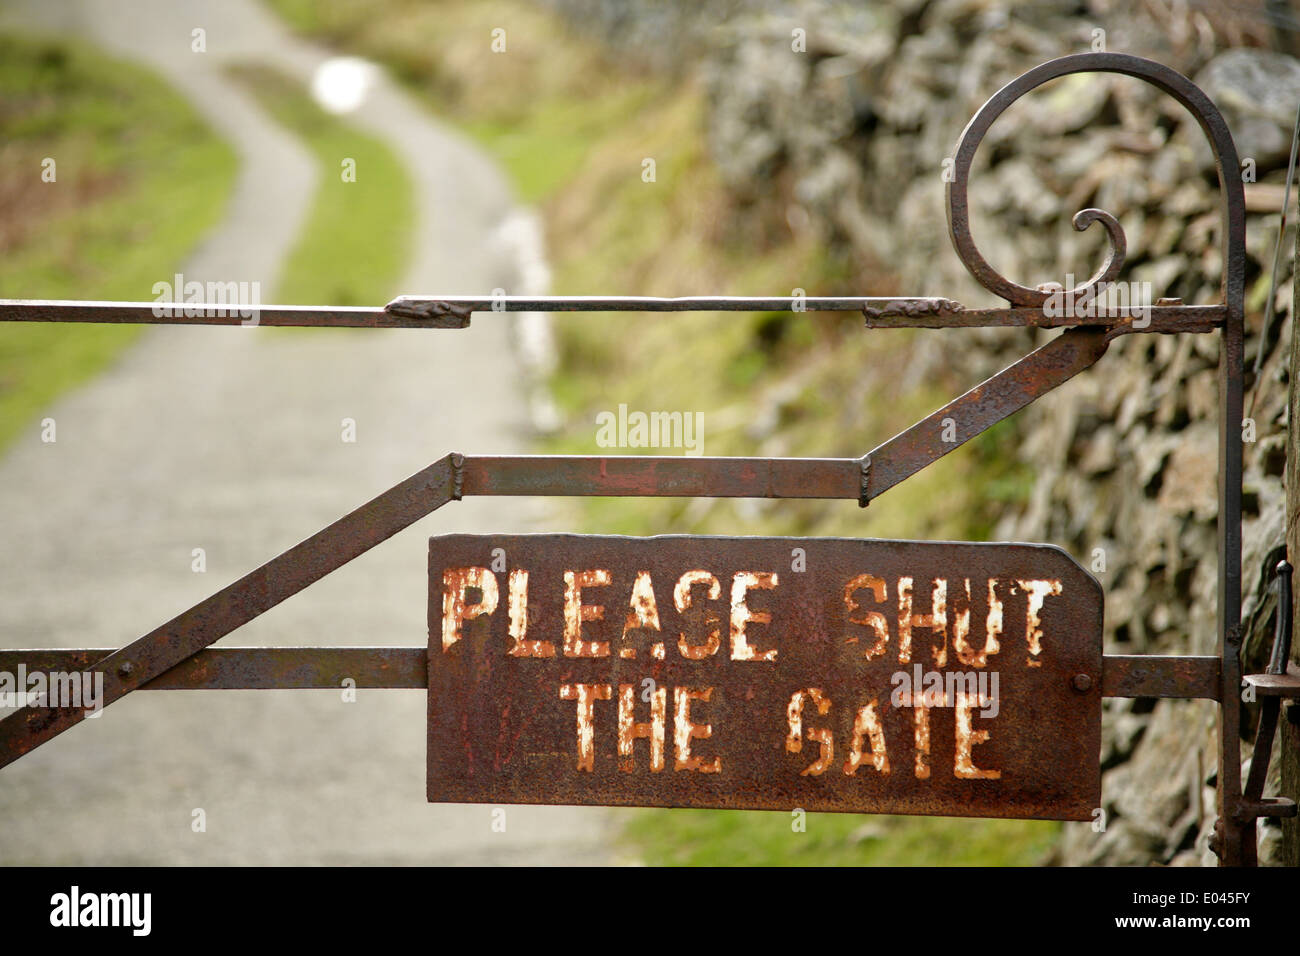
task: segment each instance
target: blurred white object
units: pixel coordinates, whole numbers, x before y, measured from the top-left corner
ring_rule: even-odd
[[[557,367],[558,357],[549,312],[522,312],[515,314],[514,327],[516,345],[529,381],[529,405],[534,427],[543,434],[555,431],[561,425],[561,416],[550,395],[547,380]],[[493,230],[489,242],[500,250],[514,273],[514,287],[505,289],[509,295],[542,296],[549,293],[551,274],[545,255],[544,231],[540,217],[531,209],[515,208]]]
[[[317,103],[329,113],[344,114],[354,111],[363,103],[372,84],[377,70],[375,65],[361,58],[347,56],[331,58],[325,61],[316,69],[311,82],[311,93]]]
[[[501,251],[516,273],[517,288],[507,290],[508,294],[528,296],[547,295],[552,272],[546,262],[544,247],[544,233],[540,218],[532,209],[517,207],[507,214],[495,228],[489,241]]]

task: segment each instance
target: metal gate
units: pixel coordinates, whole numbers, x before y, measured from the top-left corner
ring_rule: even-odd
[[[1245,204],[1236,150],[1221,113],[1200,89],[1169,67],[1128,54],[1092,53],[1059,58],[1031,70],[1004,87],[975,114],[959,138],[947,193],[949,231],[957,254],[980,285],[1007,301],[1007,308],[969,309],[950,299],[934,297],[739,298],[545,297],[399,297],[382,309],[275,306],[260,309],[259,325],[461,330],[477,311],[862,311],[868,329],[980,327],[1060,328],[1059,336],[860,457],[815,459],[447,455],[191,608],[120,649],[0,650],[0,667],[102,673],[105,706],[135,690],[336,688],[348,677],[359,687],[427,689],[433,703],[433,651],[422,647],[211,648],[214,642],[438,508],[467,496],[623,496],[855,499],[862,507],[905,479],[1096,363],[1116,337],[1128,334],[1219,333],[1218,644],[1215,656],[1103,656],[1097,681],[1085,673],[1072,677],[1074,691],[1085,696],[1089,726],[1100,721],[1101,697],[1198,698],[1219,702],[1218,820],[1214,849],[1224,865],[1254,864],[1256,819],[1296,815],[1294,801],[1261,796],[1282,700],[1300,696],[1300,676],[1287,669],[1290,643],[1289,567],[1283,567],[1278,633],[1268,674],[1241,674],[1241,524]],[[1185,106],[1203,129],[1214,153],[1222,194],[1220,235],[1224,269],[1220,302],[1202,306],[1163,298],[1149,307],[1123,306],[1085,317],[1047,307],[1053,291],[1089,298],[1117,278],[1124,264],[1127,240],[1116,218],[1101,209],[1084,209],[1072,219],[1076,230],[1100,222],[1111,246],[1103,264],[1087,282],[1070,291],[1023,287],[1003,277],[979,253],[969,229],[967,184],[975,152],[989,127],[1014,101],[1045,82],[1067,74],[1096,71],[1129,75],[1153,84]],[[150,303],[0,301],[0,320],[13,321],[239,325],[234,314],[157,315]],[[81,722],[82,709],[27,704],[0,722],[0,767]],[[1242,781],[1237,693],[1252,685],[1263,706],[1249,780]],[[1051,816],[1001,804],[982,808],[978,815]],[[1084,770],[1100,777],[1099,753]],[[947,420],[955,422],[955,436],[944,436]],[[911,812],[953,812],[921,807]]]

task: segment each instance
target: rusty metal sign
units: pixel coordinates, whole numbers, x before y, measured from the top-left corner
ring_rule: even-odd
[[[630,537],[549,535],[441,535],[430,542],[428,795],[429,801],[782,809],[1087,820],[1099,804],[1103,596],[1099,584],[1060,549],[1042,545],[918,542],[813,538]]]

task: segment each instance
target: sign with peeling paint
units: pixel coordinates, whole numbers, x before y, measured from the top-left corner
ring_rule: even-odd
[[[1100,585],[1064,552],[1052,546],[810,538],[630,537],[547,534],[543,535],[446,535],[430,541],[428,799],[437,802],[616,805],[829,811],[1090,820],[1099,805],[1102,597]]]

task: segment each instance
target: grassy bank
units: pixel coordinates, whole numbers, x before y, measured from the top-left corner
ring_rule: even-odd
[[[809,814],[803,831],[795,831],[791,814],[774,812],[681,810],[655,810],[639,813],[625,834],[626,841],[648,865],[730,866],[803,865],[832,866],[995,866],[1032,864],[1049,850],[1056,835],[1055,826],[1014,820],[977,820],[841,814]]]
[[[702,95],[689,79],[672,82],[614,61],[534,6],[516,2],[409,4],[391,0],[365,6],[346,0],[274,0],[297,28],[347,51],[385,63],[439,115],[476,137],[509,170],[522,196],[542,207],[558,294],[691,294],[893,294],[887,271],[826,248],[808,231],[780,223],[745,223],[706,154]],[[916,383],[908,379],[908,354],[923,332],[866,333],[859,319],[844,316],[722,313],[677,315],[564,315],[555,321],[561,360],[551,386],[567,425],[544,443],[546,451],[597,454],[595,415],[619,407],[704,413],[704,455],[858,456],[970,385],[958,375]],[[804,833],[794,833],[785,814],[700,811],[644,811],[624,837],[649,862],[731,864],[1036,863],[1059,830],[1056,824],[813,814]],[[971,492],[1023,495],[1029,476],[1002,462],[998,430],[904,483],[866,511],[851,503],[747,501],[586,499],[571,506],[574,530],[609,533],[793,534],[889,537],[982,537],[992,524],[991,505]],[[506,53],[490,53],[491,30],[505,29]],[[642,175],[653,159],[653,181]]]
[[[251,65],[232,68],[233,77],[246,85],[273,118],[302,139],[318,160],[319,184],[304,231],[286,261],[273,300],[286,303],[355,306],[382,304],[400,292],[401,276],[407,260],[415,216],[413,187],[404,167],[384,144],[322,110],[293,78],[268,67]]]
[[[173,275],[204,232],[219,220],[234,181],[235,157],[181,98],[152,73],[63,40],[0,36],[0,298],[99,299],[152,300],[152,283]],[[130,326],[13,324],[0,325],[0,448],[14,440],[61,393],[94,375],[124,349],[140,331]]]
[[[153,300],[152,284],[175,273],[203,233],[219,220],[234,180],[235,154],[204,125],[187,103],[151,72],[67,41],[0,35],[0,297]],[[105,368],[140,331],[135,327],[11,324],[0,325],[0,448],[33,423],[54,398]]]

